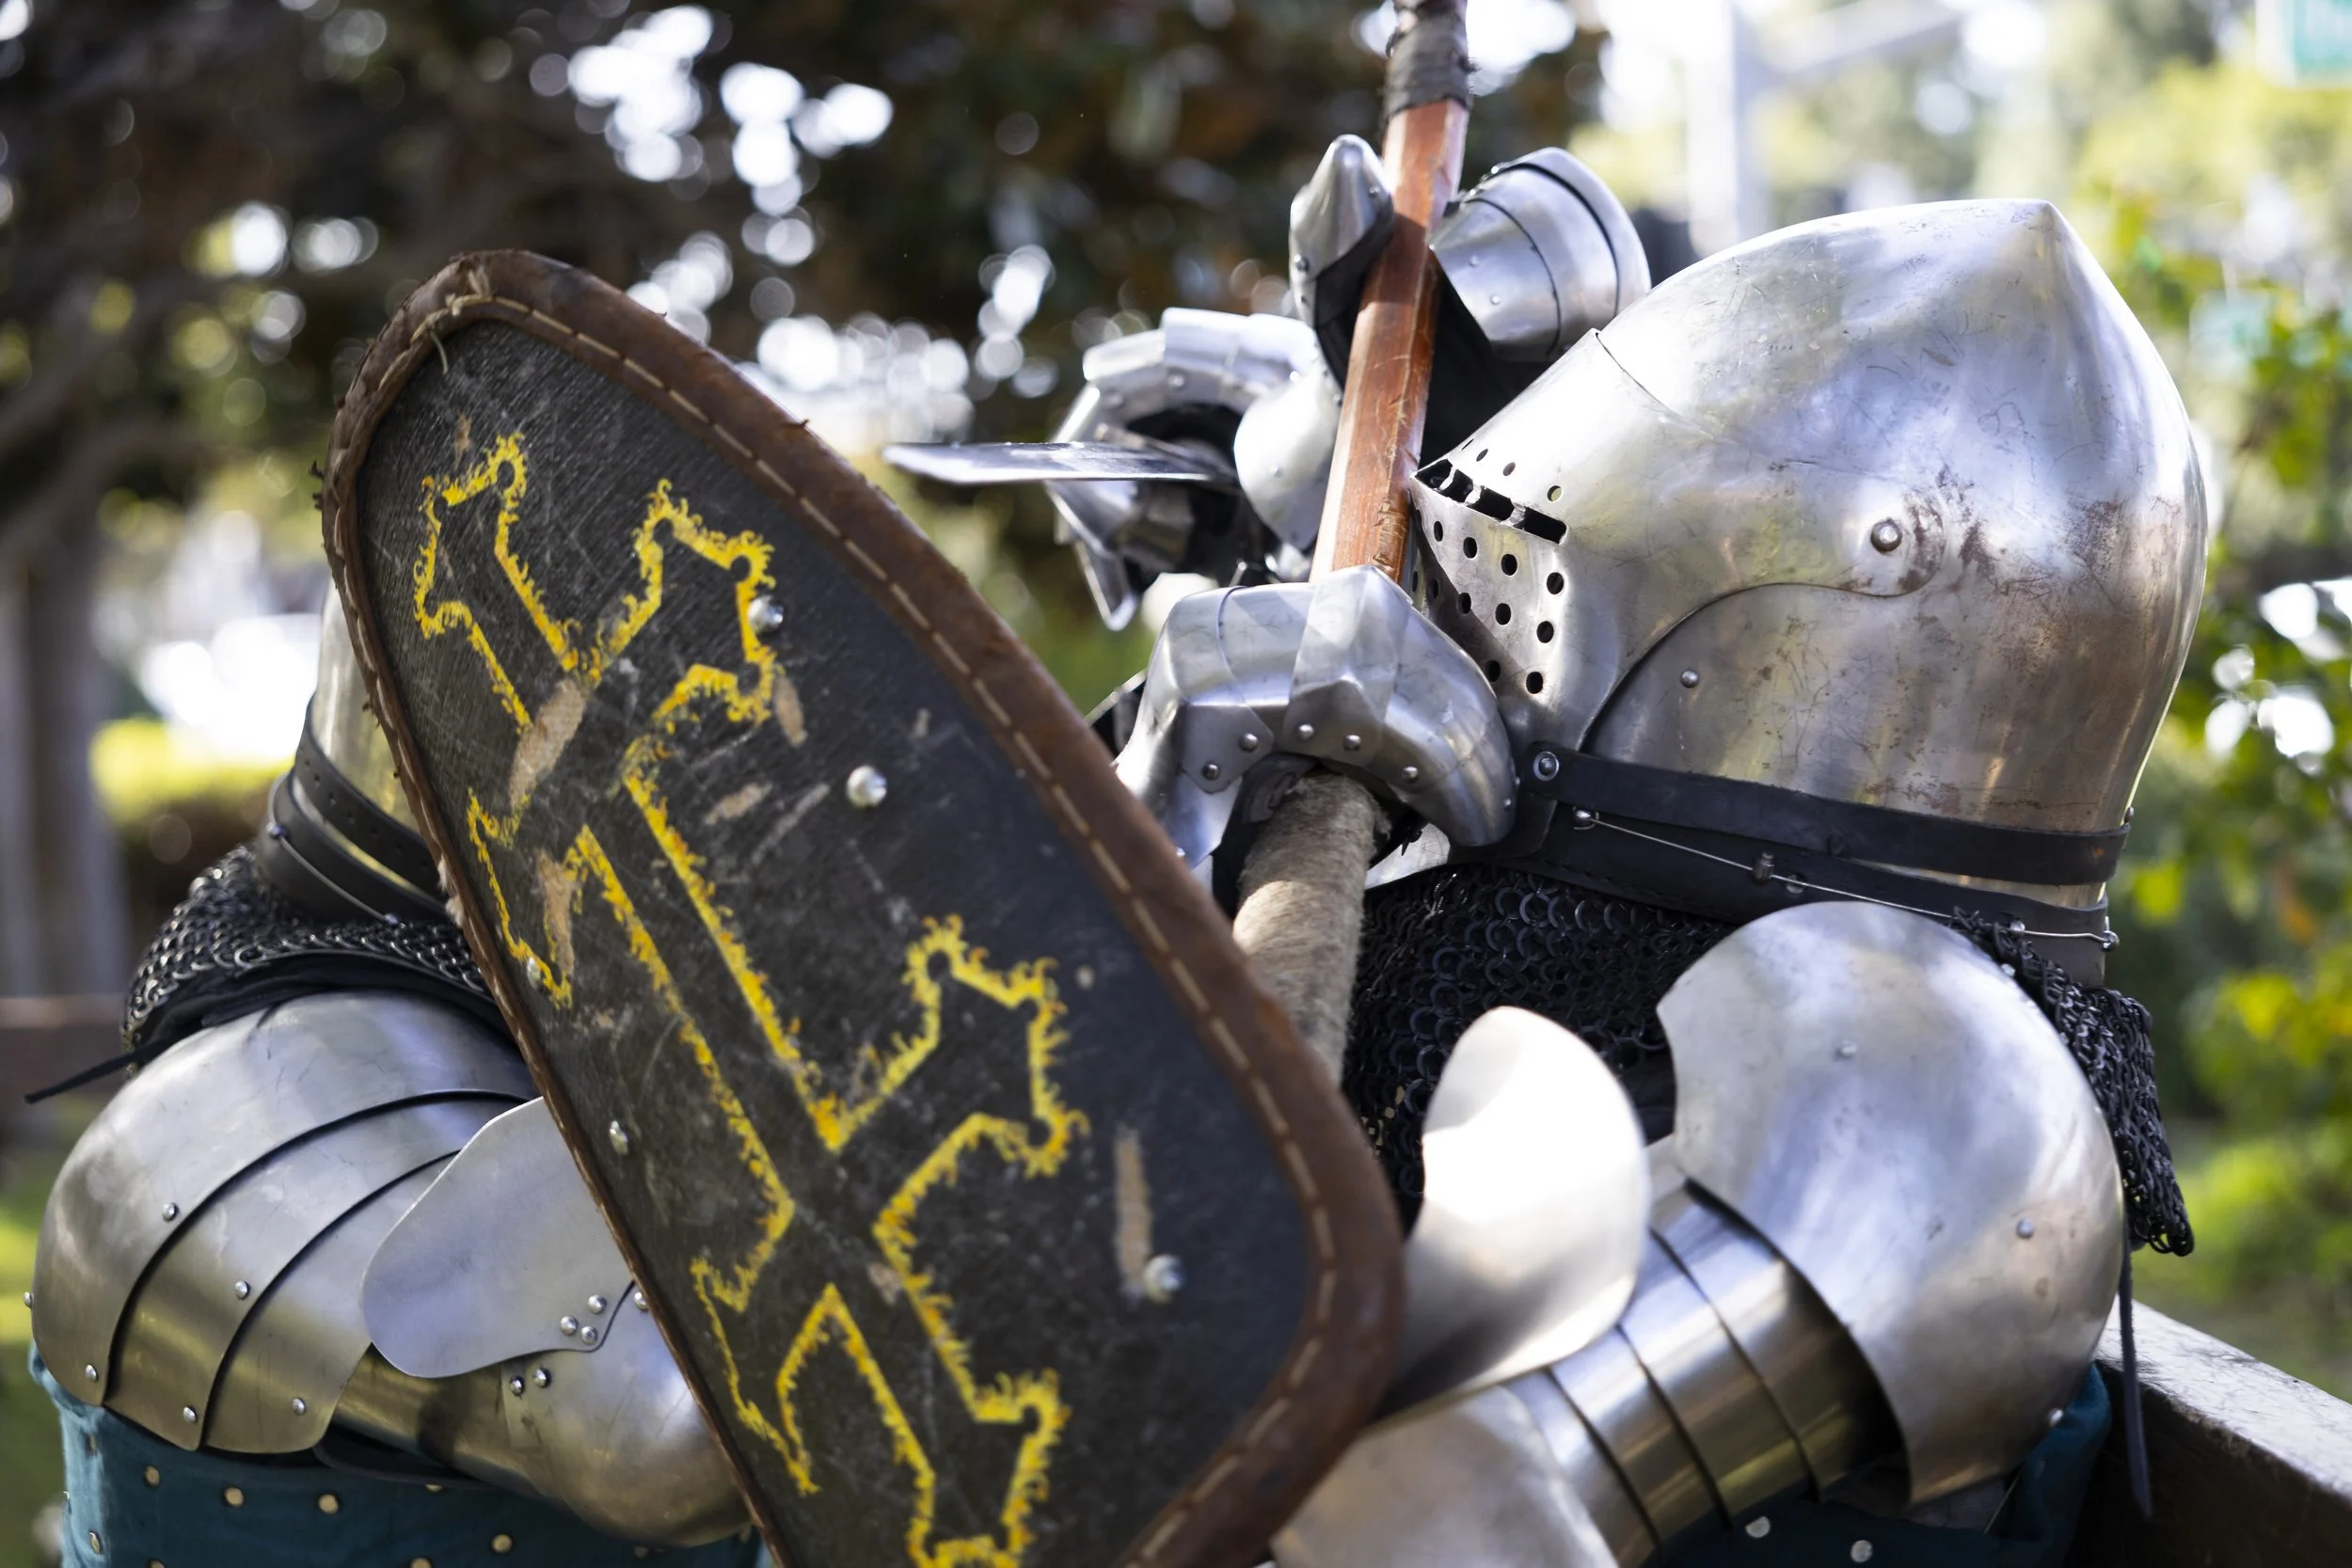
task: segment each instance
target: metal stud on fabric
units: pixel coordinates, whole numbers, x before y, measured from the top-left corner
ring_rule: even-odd
[[[243,1508],[246,1498],[243,1490],[239,1487],[231,1485],[224,1489],[222,1495],[223,1501],[230,1508]]]

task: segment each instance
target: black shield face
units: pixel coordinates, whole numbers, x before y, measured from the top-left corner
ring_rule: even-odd
[[[599,283],[533,257],[467,258],[420,293],[378,342],[338,424],[326,492],[330,548],[378,708],[485,971],[780,1554],[799,1566],[1239,1561],[1275,1528],[1375,1397],[1393,1304],[1394,1222],[1361,1139],[1074,714],[977,596],[871,488],[720,362]]]

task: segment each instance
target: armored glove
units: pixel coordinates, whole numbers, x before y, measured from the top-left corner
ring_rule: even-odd
[[[1314,760],[1365,779],[1385,798],[1417,812],[1449,841],[1476,845],[1493,842],[1508,830],[1514,802],[1510,744],[1490,687],[1471,658],[1415,610],[1402,589],[1373,567],[1340,572],[1315,584],[1276,584],[1192,594],[1177,605],[1163,629],[1145,676],[1134,730],[1117,763],[1120,777],[1157,816],[1187,864],[1205,876],[1238,806],[1263,816],[1279,799],[1268,787]]]
[[[1193,449],[1234,470],[1230,488],[1115,480],[1049,483],[1066,539],[1076,547],[1105,622],[1119,628],[1132,616],[1141,589],[1163,571],[1197,572],[1227,584],[1303,578],[1319,525],[1352,329],[1365,277],[1393,224],[1392,201],[1372,147],[1352,135],[1336,140],[1292,205],[1290,262],[1295,318],[1169,309],[1157,329],[1099,346],[1085,356],[1086,388],[1056,434],[1056,441],[1153,440]],[[1424,449],[1442,451],[1483,422],[1586,331],[1608,321],[1648,289],[1647,266],[1625,210],[1594,174],[1563,150],[1549,148],[1500,166],[1458,203],[1432,238],[1449,286],[1438,332]]]

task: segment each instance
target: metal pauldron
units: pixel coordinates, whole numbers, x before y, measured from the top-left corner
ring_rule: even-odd
[[[1821,904],[1752,921],[1692,967],[1659,1007],[1675,1053],[1680,1096],[1676,1134],[1661,1147],[1648,1250],[1630,1303],[1613,1329],[1577,1354],[1503,1385],[1411,1411],[1361,1437],[1275,1544],[1281,1568],[1477,1560],[1529,1568],[1641,1563],[1696,1533],[1755,1525],[1779,1498],[1824,1491],[1878,1460],[1897,1462],[1916,1504],[2014,1468],[2065,1404],[2089,1360],[2116,1287],[2123,1249],[2120,1185],[2106,1130],[2074,1061],[2031,1003],[1968,941],[1925,919],[1867,906]]]
[[[1549,147],[1495,167],[1434,231],[1431,244],[1445,275],[1499,358],[1547,363],[1640,299],[1651,287],[1646,257],[1625,208],[1593,171],[1562,149]]]
[[[370,1236],[359,1267],[400,1212],[377,1201],[389,1187],[427,1175],[496,1115],[534,1093],[518,1057],[483,1027],[451,1009],[394,993],[348,992],[305,998],[201,1031],[181,1041],[118,1093],[68,1156],[44,1212],[34,1277],[34,1342],[70,1393],[118,1411],[179,1447],[268,1452],[310,1448],[324,1431],[342,1381],[367,1342],[358,1320],[357,1272],[322,1281],[316,1263],[341,1231]],[[257,1405],[226,1397],[239,1389],[285,1384],[298,1362],[301,1373]],[[305,1304],[321,1282],[342,1297],[323,1318]],[[339,1367],[307,1338],[313,1327],[349,1351]]]
[[[1375,569],[1359,567],[1306,586],[1286,584],[1200,594],[1180,602],[1163,628],[1147,673],[1136,730],[1117,762],[1120,778],[1159,817],[1187,865],[1204,873],[1232,816],[1244,778],[1274,758],[1310,758],[1362,775],[1459,844],[1489,844],[1508,830],[1514,802],[1509,748],[1488,688],[1467,656],[1414,610],[1400,589]]]
[[[67,1158],[43,1217],[32,1300],[35,1344],[68,1393],[110,1409],[180,1448],[261,1455],[307,1452],[342,1426],[492,1482],[553,1499],[599,1528],[638,1541],[680,1545],[722,1536],[744,1522],[732,1480],[578,1175],[514,1050],[462,1012],[403,993],[338,990],[293,1001],[188,1035],[121,1089]]]

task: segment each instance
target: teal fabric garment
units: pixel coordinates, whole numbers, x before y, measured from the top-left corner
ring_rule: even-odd
[[[649,1560],[672,1568],[752,1568],[764,1560],[756,1537],[667,1552],[602,1536],[559,1508],[492,1488],[426,1486],[353,1475],[299,1457],[281,1462],[178,1449],[111,1412],[78,1401],[64,1391],[35,1354],[30,1367],[57,1407],[63,1431],[67,1494],[62,1534],[63,1568],[628,1568]]]
[[[2110,1403],[2104,1381],[2093,1367],[2058,1422],[2029,1455],[2017,1476],[2009,1505],[1994,1532],[1934,1528],[1884,1517],[1834,1503],[1794,1499],[1766,1509],[1769,1527],[1759,1537],[1738,1531],[1691,1542],[1671,1555],[1677,1568],[1825,1568],[1829,1565],[1867,1562],[1873,1568],[2061,1568],[2071,1546],[2094,1462],[2110,1426]]]

